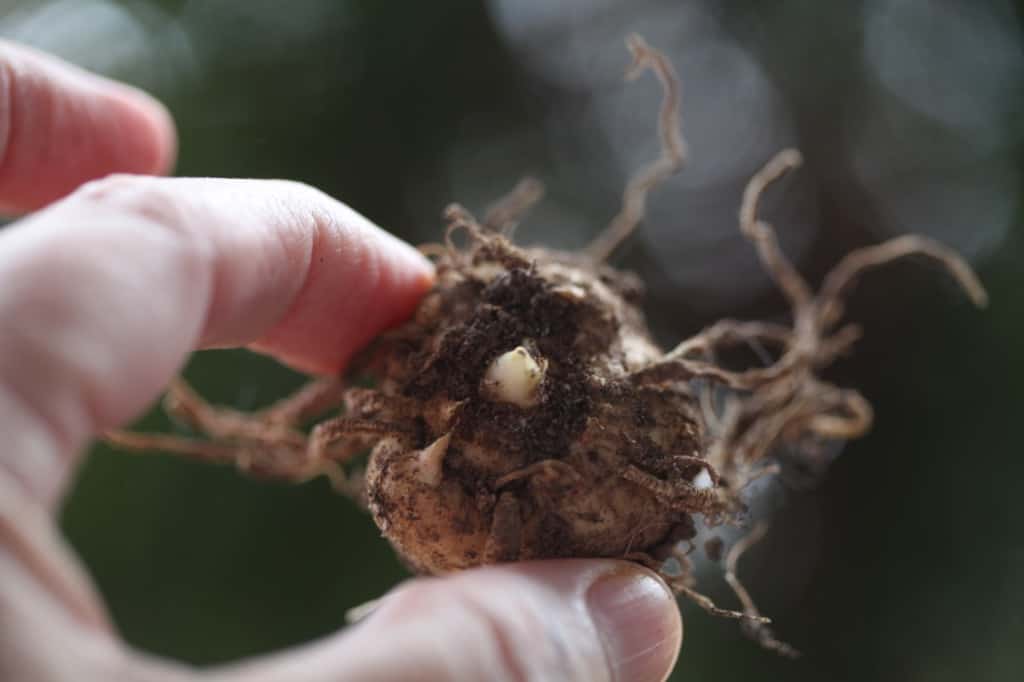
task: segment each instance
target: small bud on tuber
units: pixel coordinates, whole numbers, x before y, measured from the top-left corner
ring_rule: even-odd
[[[526,409],[537,404],[540,387],[544,379],[547,364],[542,358],[539,362],[522,346],[518,346],[512,350],[504,353],[496,358],[487,369],[483,381],[483,391],[488,398],[495,401],[510,403]]]

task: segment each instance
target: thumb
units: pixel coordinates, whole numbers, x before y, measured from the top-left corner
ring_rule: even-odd
[[[487,567],[446,577],[413,580],[385,597],[372,615],[347,633],[291,652],[223,669],[212,675],[219,682],[260,682],[274,680],[293,682],[416,680],[426,682],[457,680],[555,680],[656,682],[667,678],[675,662],[682,638],[682,622],[673,597],[660,578],[632,564],[608,560],[558,560]]]

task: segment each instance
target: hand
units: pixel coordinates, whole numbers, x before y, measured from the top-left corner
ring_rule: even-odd
[[[343,680],[660,680],[672,669],[683,633],[675,602],[659,579],[631,564],[607,560],[571,560],[502,565],[440,578],[411,580],[386,597],[376,613],[357,627],[299,649],[203,672],[127,649],[114,633],[93,586],[60,537],[51,518],[84,447],[97,432],[126,423],[152,401],[193,349],[245,345],[311,372],[336,372],[369,338],[408,315],[431,280],[430,266],[413,250],[317,190],[291,182],[157,178],[121,175],[78,185],[114,172],[156,174],[169,169],[175,149],[173,126],[164,108],[147,96],[25,49],[0,42],[0,206],[17,212],[45,208],[0,232],[0,551],[0,680],[219,680],[227,682]]]

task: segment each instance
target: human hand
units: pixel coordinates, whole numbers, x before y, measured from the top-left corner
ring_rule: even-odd
[[[87,74],[35,52],[0,42],[0,207],[14,212],[43,209],[0,232],[0,431],[6,440],[0,453],[0,680],[210,680],[226,682],[349,680],[660,680],[669,674],[681,643],[682,625],[674,600],[659,579],[629,563],[606,560],[569,560],[501,565],[440,578],[411,580],[384,598],[376,613],[358,626],[301,648],[237,664],[201,671],[131,650],[119,640],[90,581],[58,533],[51,517],[85,446],[96,433],[125,423],[150,403],[195,348],[248,346],[309,372],[336,373],[363,343],[409,314],[432,278],[429,265],[413,250],[317,190],[291,182],[115,176],[78,185],[114,172],[160,174],[171,165],[175,145],[172,121],[160,105],[139,92]]]

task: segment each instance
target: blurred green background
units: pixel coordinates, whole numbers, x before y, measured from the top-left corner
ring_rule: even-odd
[[[863,390],[878,410],[872,434],[847,446],[816,488],[772,490],[773,532],[741,563],[741,573],[782,636],[807,654],[797,662],[782,660],[743,640],[734,623],[712,619],[685,603],[686,640],[674,680],[1017,680],[1024,670],[1024,451],[1020,426],[1024,398],[1024,232],[1021,217],[1024,123],[1024,3],[995,0],[746,1],[582,0],[374,2],[367,0],[172,0],[147,2],[6,0],[0,12],[0,37],[22,41],[148,89],[167,102],[179,125],[181,175],[285,177],[316,185],[414,243],[437,239],[440,208],[454,199],[478,209],[529,171],[548,183],[549,199],[520,230],[521,239],[577,249],[609,219],[628,174],[656,152],[652,128],[659,95],[654,79],[623,86],[624,35],[638,30],[671,55],[683,79],[685,130],[693,152],[686,170],[653,197],[649,221],[615,260],[648,278],[648,317],[666,345],[723,316],[777,318],[787,313],[734,227],[743,182],[777,149],[794,143],[806,153],[806,168],[771,191],[764,209],[802,270],[817,281],[845,251],[910,230],[944,240],[971,257],[992,295],[991,308],[976,312],[938,270],[908,262],[867,278],[851,303],[851,318],[866,325],[866,339],[829,377]],[[304,642],[342,627],[345,610],[383,593],[405,575],[370,520],[320,481],[298,487],[246,480],[234,472],[161,456],[140,457],[95,448],[61,514],[63,527],[96,579],[126,640],[145,650],[194,663],[215,663]],[[242,350],[197,354],[186,375],[211,400],[245,408],[259,406],[301,384],[302,377]],[[705,571],[703,585],[720,601],[732,603],[716,571]],[[174,429],[154,410],[139,428]]]

